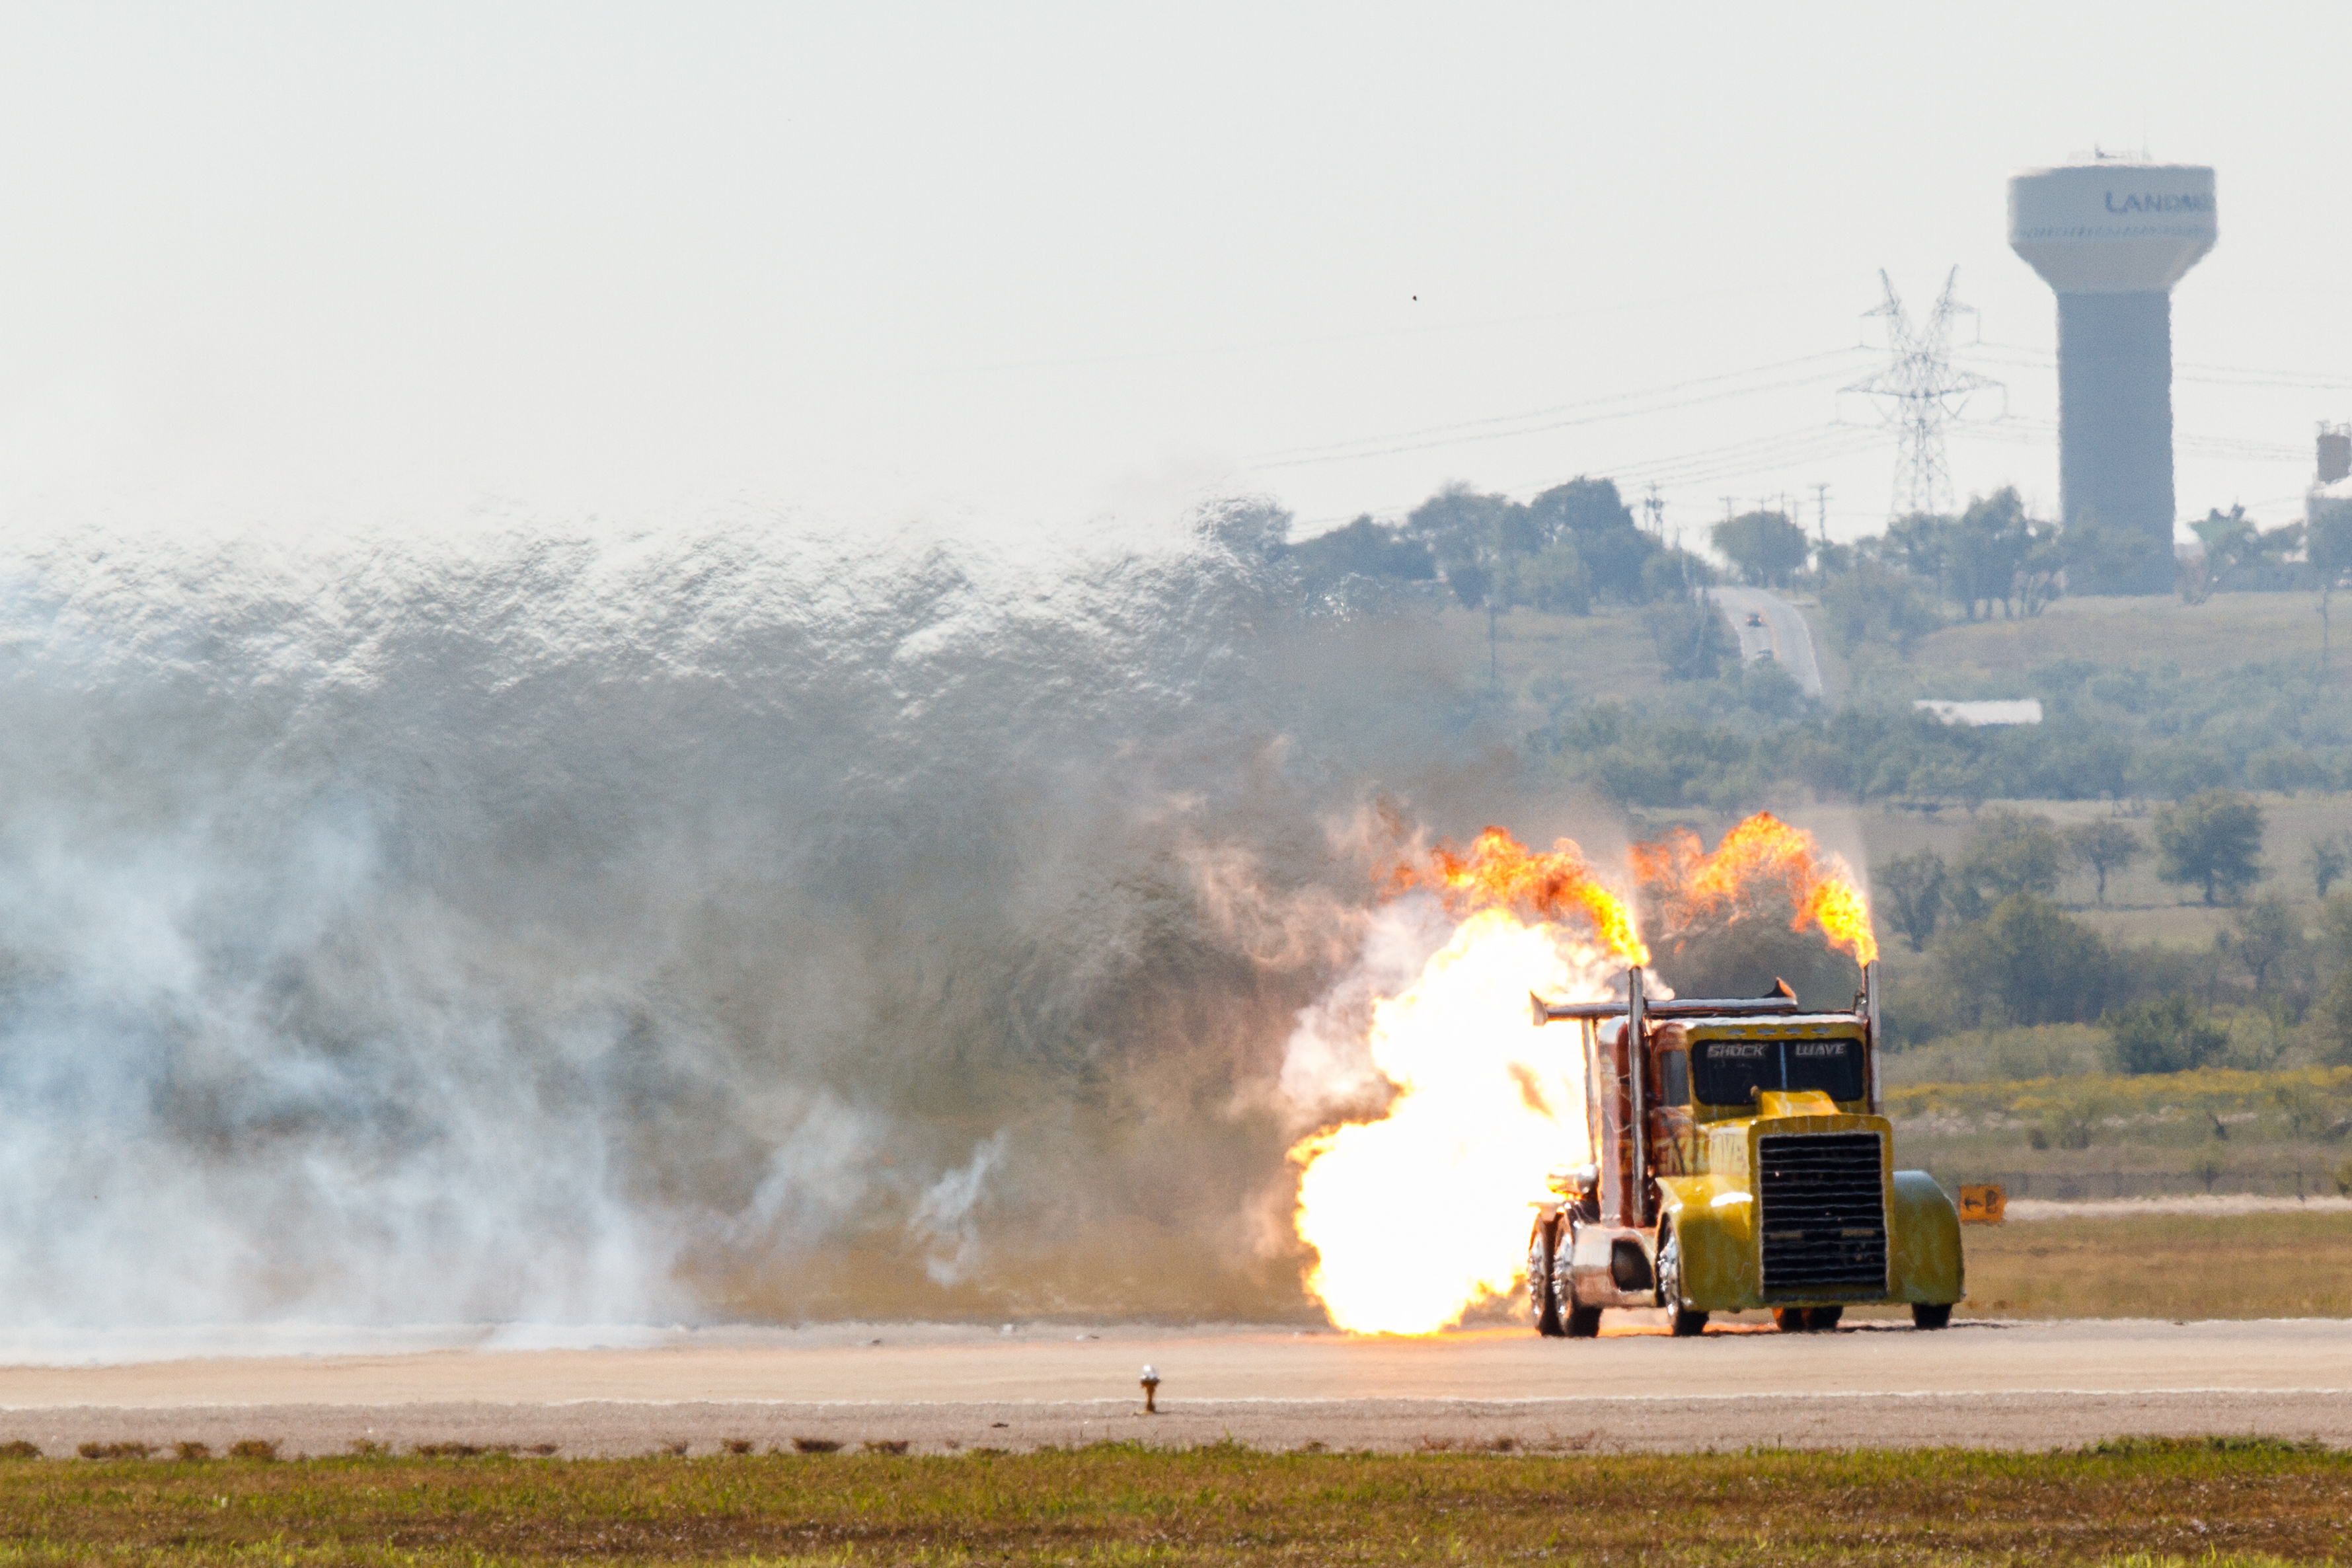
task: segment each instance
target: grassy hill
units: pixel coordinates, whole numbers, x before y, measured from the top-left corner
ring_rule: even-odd
[[[1912,672],[2000,695],[2019,695],[2017,677],[2034,667],[2072,660],[2101,664],[2172,664],[2189,675],[2211,674],[2250,664],[2292,659],[2319,663],[2323,631],[2315,595],[2297,593],[2225,593],[2193,607],[2174,597],[2060,599],[2032,619],[1954,623],[1918,641],[1903,664]],[[2337,682],[2352,685],[2352,600],[2336,616],[2330,672]]]

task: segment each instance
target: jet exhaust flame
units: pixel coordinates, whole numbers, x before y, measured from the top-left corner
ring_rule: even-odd
[[[1530,988],[1564,999],[1601,1000],[1624,965],[1648,961],[1628,905],[1601,883],[1573,841],[1559,840],[1550,852],[1531,852],[1500,828],[1487,828],[1463,853],[1441,845],[1424,865],[1401,865],[1390,877],[1395,889],[1432,891],[1460,923],[1406,987],[1373,1004],[1367,1044],[1375,1068],[1396,1091],[1383,1117],[1313,1135],[1291,1151],[1302,1172],[1294,1228],[1318,1256],[1307,1282],[1338,1326],[1355,1333],[1429,1333],[1445,1327],[1478,1301],[1509,1291],[1517,1276],[1528,1190],[1547,1167],[1590,1146],[1581,1060],[1565,1040],[1528,1028],[1525,998]],[[1591,926],[1597,941],[1564,927],[1571,916]]]
[[[1866,902],[1842,857],[1822,853],[1811,832],[1788,825],[1769,812],[1758,812],[1735,826],[1710,853],[1704,851],[1696,834],[1678,828],[1658,841],[1635,845],[1631,853],[1637,878],[1659,899],[1659,925],[1672,932],[1737,918],[1745,901],[1774,886],[1783,890],[1795,912],[1790,929],[1818,926],[1832,944],[1865,965],[1875,960],[1878,952]]]
[[[1629,965],[1646,965],[1650,958],[1627,904],[1597,881],[1580,849],[1572,840],[1558,839],[1551,852],[1531,852],[1504,829],[1489,826],[1475,838],[1465,854],[1441,844],[1433,849],[1427,869],[1402,863],[1391,875],[1397,887],[1436,887],[1453,912],[1495,907],[1523,908],[1550,922],[1574,910],[1592,925],[1608,952]]]

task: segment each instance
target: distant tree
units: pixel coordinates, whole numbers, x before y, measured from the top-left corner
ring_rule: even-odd
[[[1425,547],[1457,600],[1469,610],[1487,607],[1489,597],[1508,585],[1512,559],[1533,553],[1541,542],[1525,507],[1503,495],[1481,493],[1459,482],[1448,484],[1408,515],[1404,532]]]
[[[1310,591],[1328,589],[1350,576],[1425,581],[1435,576],[1436,565],[1426,541],[1406,537],[1402,528],[1381,526],[1367,513],[1341,528],[1288,547]]]
[[[1872,880],[1885,911],[1913,953],[1922,952],[1934,936],[1944,907],[1948,872],[1940,857],[1930,848],[1908,856],[1892,858],[1874,870]]]
[[[1571,545],[1589,574],[1590,591],[1630,604],[1659,597],[1644,578],[1645,567],[1666,548],[1638,527],[1612,481],[1581,476],[1538,495],[1526,507],[1532,528],[1546,546],[1564,542]]]
[[[1549,613],[1580,615],[1589,614],[1592,594],[1592,579],[1576,546],[1564,537],[1544,547],[1538,553],[1516,565],[1514,598]]]
[[[2315,840],[2307,850],[2306,863],[2313,878],[2316,896],[2323,901],[2326,900],[2331,887],[2352,869],[2352,852],[2347,852],[2347,836],[2340,832]]]
[[[2338,893],[2328,899],[2322,912],[2320,950],[2329,982],[2317,1006],[2313,1010],[2316,1028],[2329,1059],[2340,1062],[2352,1059],[2352,893]]]
[[[1678,548],[1665,547],[1648,557],[1642,567],[1640,596],[1644,602],[1692,595],[1699,589],[1712,585],[1718,576],[1713,566],[1701,557]]]
[[[1851,570],[1832,580],[1820,592],[1820,616],[1832,643],[1848,657],[1864,646],[1891,647],[1906,653],[1917,639],[1938,629],[1944,622],[1935,602],[1932,584],[1881,559],[1866,555],[1858,557]]]
[[[2237,960],[2246,969],[2257,994],[2263,992],[2275,973],[2305,943],[2302,923],[2284,901],[2273,894],[2257,900],[2241,913],[2231,926],[2216,936],[2217,950]]]
[[[2318,583],[2320,594],[2317,609],[2323,623],[2322,669],[2326,669],[2329,659],[2330,616],[2333,591],[2352,574],[2352,501],[2329,503],[2314,516],[2306,531],[2306,558]]]
[[[1905,573],[1941,585],[1946,578],[1957,519],[1930,514],[1911,514],[1890,523],[1875,551],[1881,559]]]
[[[2096,902],[2104,906],[2108,874],[2123,870],[2146,852],[2146,843],[2130,826],[2110,820],[2096,820],[2070,827],[2063,835],[2067,851],[2076,864],[2095,872],[2096,882]]]
[[[1708,601],[1694,599],[1673,599],[1654,603],[1643,614],[1664,672],[1670,681],[1712,680],[1720,674],[1727,661],[1737,658],[1737,648],[1720,612]]]
[[[2014,488],[2007,486],[1991,497],[1974,499],[1948,536],[1947,575],[1952,597],[1963,605],[1968,620],[1976,620],[1980,604],[1989,619],[1992,605],[1999,602],[2007,612],[2011,597],[2020,591],[2026,558],[2036,542],[2034,529]]]
[[[2231,897],[2261,877],[2259,859],[2264,826],[2263,813],[2252,800],[2228,789],[2210,789],[2157,811],[2154,834],[2159,856],[2158,874],[2165,883],[2202,885],[2204,904],[2213,904],[2220,894]]]
[[[1709,535],[1716,549],[1738,570],[1743,580],[1754,587],[1780,585],[1804,568],[1811,543],[1803,530],[1780,512],[1754,511],[1715,524]]]
[[[1455,560],[1445,571],[1446,583],[1463,607],[1473,611],[1487,607],[1496,576],[1494,568],[1486,562],[1474,558]]]
[[[2144,531],[2105,524],[2085,509],[2061,532],[2055,543],[2065,570],[2068,592],[2079,595],[2125,595],[2165,592],[2173,580],[2173,565],[2156,539]]]
[[[2044,900],[2021,892],[2003,900],[1980,922],[1952,932],[1940,946],[1945,977],[1979,1021],[2020,1025],[2082,1020],[2097,1015],[2109,987],[2112,960],[2097,933]]]
[[[2227,1033],[2199,1010],[2187,992],[2177,992],[2105,1013],[2100,1021],[2108,1033],[2118,1069],[2131,1074],[2173,1072],[2195,1070],[2218,1056],[2227,1044]]]
[[[2016,893],[2046,895],[2056,889],[2065,852],[2064,844],[2049,818],[2002,808],[1984,814],[1956,869],[1961,883],[1995,903]]]
[[[2204,603],[2219,581],[2225,578],[2242,556],[2252,553],[2259,538],[2256,525],[2245,518],[2243,507],[2238,504],[2228,515],[2210,507],[2207,517],[2190,525],[2201,546],[2198,555],[2183,562],[2178,589],[2184,602],[2193,605]]]
[[[2326,768],[2309,750],[2298,746],[2278,746],[2265,748],[2244,759],[2245,783],[2256,789],[2277,791],[2291,796],[2300,789],[2325,782]]]

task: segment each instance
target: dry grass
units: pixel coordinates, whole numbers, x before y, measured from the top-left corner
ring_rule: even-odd
[[[0,1465],[0,1527],[11,1563],[380,1563],[621,1562],[818,1563],[1421,1563],[1517,1560],[1676,1563],[2256,1563],[2323,1561],[2352,1551],[2352,1458],[2288,1443],[2242,1438],[2109,1444],[2080,1453],[1883,1452],[1624,1457],[1265,1454],[1228,1445],[1175,1453],[1123,1446],[976,1458],[770,1457],[607,1461],[350,1458],[254,1466],[138,1462]]]
[[[1498,619],[1494,653],[1502,691],[1511,698],[1511,724],[1522,727],[1549,721],[1551,704],[1568,693],[1585,699],[1610,696],[1633,700],[1663,689],[1664,682],[1653,643],[1639,611],[1610,606],[1585,617],[1550,615],[1527,609],[1515,610]],[[1436,640],[1453,679],[1465,690],[1483,693],[1489,688],[1488,622],[1486,613],[1449,607],[1436,621]]]
[[[1995,1317],[2130,1317],[2185,1320],[2352,1315],[2352,1214],[2314,1212],[2217,1217],[2168,1215],[2140,1218],[2053,1220],[1969,1228],[1964,1232],[1969,1293],[1963,1313]]]
[[[2259,661],[2307,658],[2316,667],[2322,631],[2312,593],[2218,593],[2203,605],[2189,606],[2175,597],[2061,599],[2033,619],[1956,623],[1922,639],[1913,651],[1912,664],[1972,675],[1979,672],[2017,672],[2069,659],[2108,664],[2177,664],[2186,674],[2211,674]],[[2349,643],[2339,632],[2335,666],[2339,679],[2352,678],[2352,660],[2343,655]]]

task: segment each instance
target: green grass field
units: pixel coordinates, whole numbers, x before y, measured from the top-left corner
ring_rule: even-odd
[[[2027,1454],[1941,1451],[1670,1456],[1264,1454],[1228,1445],[1173,1453],[1130,1447],[946,1458],[784,1455],[599,1461],[373,1457],[295,1462],[39,1460],[0,1463],[0,1559],[11,1563],[383,1564],[607,1563],[1449,1563],[1534,1561],[1578,1563],[2242,1564],[2326,1562],[2352,1554],[2352,1456],[2245,1438],[2113,1444],[2077,1453]]]

